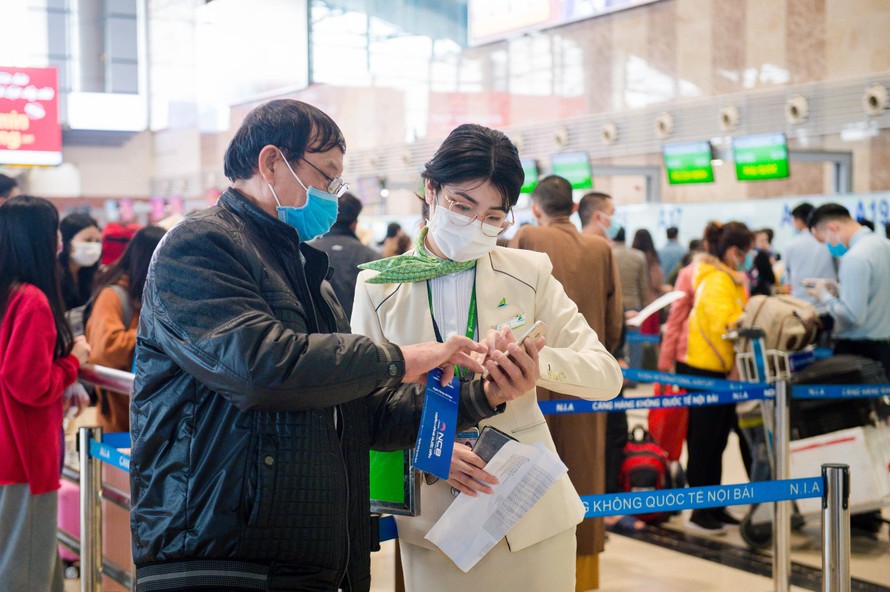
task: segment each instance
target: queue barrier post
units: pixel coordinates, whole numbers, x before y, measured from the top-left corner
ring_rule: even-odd
[[[80,470],[80,512],[81,538],[80,542],[81,592],[102,592],[102,518],[101,497],[102,485],[100,460],[92,457],[90,453],[90,444],[93,439],[102,441],[102,427],[80,427],[78,435]]]
[[[787,501],[776,501],[774,505],[773,536],[773,579],[775,592],[789,592],[791,569],[790,548],[791,502]],[[790,478],[790,416],[789,389],[786,381],[780,379],[776,384],[776,394],[774,408],[775,415],[774,424],[775,480],[786,480]]]
[[[823,575],[822,592],[849,592],[851,588],[850,561],[850,521],[849,498],[850,489],[849,466],[844,464],[824,464],[822,468],[823,489],[822,506],[822,565]]]

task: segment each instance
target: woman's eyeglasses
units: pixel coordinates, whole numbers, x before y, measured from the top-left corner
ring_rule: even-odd
[[[459,226],[468,226],[477,220],[481,220],[482,231],[486,236],[493,237],[502,235],[514,222],[512,210],[508,212],[497,210],[490,210],[486,212],[479,212],[480,208],[476,205],[457,197],[450,197],[443,189],[441,193],[445,200],[449,211],[458,216],[452,217],[452,221]]]

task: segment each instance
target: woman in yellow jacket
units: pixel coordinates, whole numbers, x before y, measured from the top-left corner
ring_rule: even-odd
[[[686,363],[677,363],[677,373],[719,378],[727,378],[734,366],[733,344],[721,337],[739,320],[748,299],[746,273],[754,261],[750,252],[754,238],[752,232],[741,222],[730,222],[724,225],[710,225],[706,231],[708,251],[696,259],[693,283],[695,298],[688,324],[688,345]],[[722,457],[729,435],[737,421],[734,404],[690,408],[687,435],[688,454],[687,475],[689,485],[694,487],[720,484],[722,472]],[[725,534],[725,524],[739,523],[723,508],[695,510],[687,526],[690,530],[710,534]]]

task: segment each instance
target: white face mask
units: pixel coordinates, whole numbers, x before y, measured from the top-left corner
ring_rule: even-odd
[[[73,250],[70,256],[73,261],[78,265],[82,267],[90,267],[97,263],[101,257],[102,249],[101,243],[95,242],[72,241]]]
[[[438,247],[447,258],[456,262],[464,262],[476,260],[493,250],[497,244],[497,234],[501,228],[489,226],[489,233],[496,236],[487,236],[483,231],[481,221],[476,220],[468,225],[461,225],[461,218],[466,218],[440,206],[434,206],[432,214],[428,223],[429,231]]]

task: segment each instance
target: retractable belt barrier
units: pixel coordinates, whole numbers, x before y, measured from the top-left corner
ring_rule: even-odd
[[[660,344],[661,340],[661,336],[656,334],[646,334],[634,332],[628,332],[624,340],[628,343]]]
[[[814,497],[822,497],[822,477],[778,481],[768,481],[729,485],[585,496],[580,497],[585,507],[585,518],[638,513],[665,512],[688,509],[696,509],[729,505],[754,504]],[[90,455],[121,470],[129,471],[130,458],[109,444],[90,440]],[[385,516],[380,523],[380,541],[396,538],[397,534],[394,519]],[[127,434],[112,434],[109,436],[119,436]]]
[[[608,516],[685,510],[718,507],[729,505],[756,504],[822,497],[824,488],[822,476],[778,481],[766,481],[720,486],[713,486],[612,494],[580,496],[585,508],[585,519]],[[380,522],[380,542],[398,538],[393,517],[383,517]]]
[[[667,409],[736,403],[771,398],[774,394],[774,389],[770,387],[754,387],[743,390],[687,393],[679,395],[646,396],[626,398],[618,397],[604,401],[592,401],[580,399],[544,401],[539,401],[539,406],[545,415],[622,411],[638,409]]]
[[[545,415],[571,414],[622,411],[641,409],[666,409],[727,404],[775,398],[775,388],[770,384],[732,381],[691,375],[682,375],[638,369],[623,369],[623,374],[626,379],[647,383],[654,382],[679,386],[696,392],[672,395],[629,397],[617,397],[604,401],[593,401],[578,399],[539,401],[539,406]],[[877,385],[792,385],[792,399],[836,399],[877,398],[890,396],[890,384]]]
[[[797,399],[844,399],[867,398],[877,398],[890,396],[890,384],[882,384],[878,385],[792,385],[792,398]]]
[[[755,504],[818,497],[822,496],[822,477],[814,477],[776,481],[764,481],[730,485],[712,486],[599,495],[582,496],[581,499],[585,506],[585,518],[591,518],[618,515],[662,512],[719,507],[730,505]]]
[[[718,391],[745,390],[753,388],[770,388],[771,384],[763,383],[743,382],[699,376],[677,374],[625,367],[622,371],[625,379],[646,383],[658,382],[695,390],[711,390]]]

